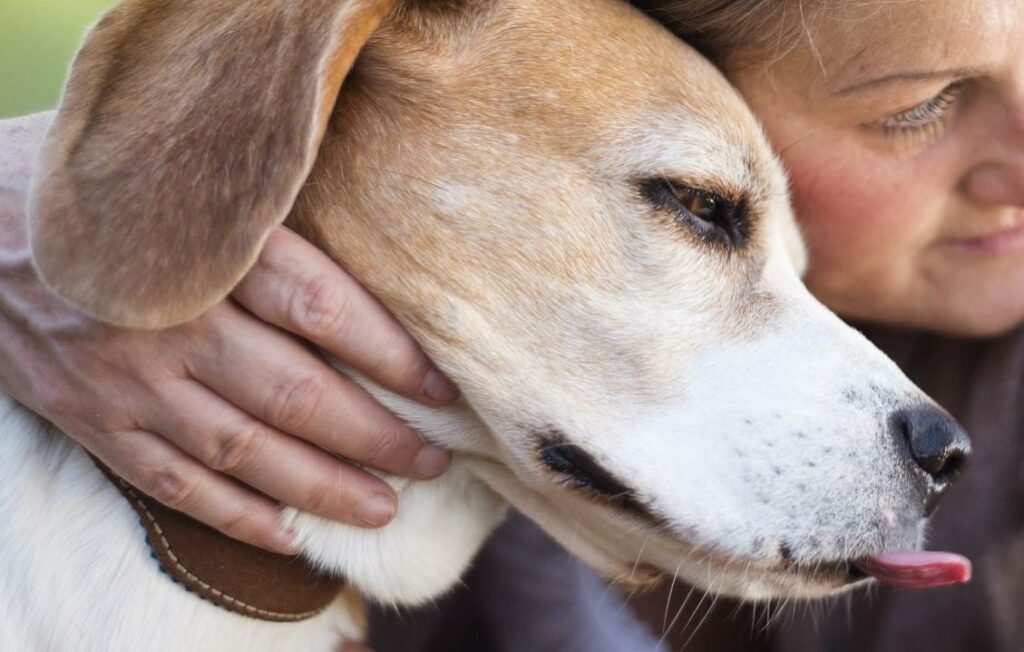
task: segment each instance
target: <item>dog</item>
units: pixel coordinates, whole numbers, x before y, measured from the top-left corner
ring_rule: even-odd
[[[127,327],[158,328],[186,322],[225,297],[255,261],[269,232],[283,222],[324,250],[385,303],[464,393],[452,407],[423,407],[355,376],[378,399],[430,439],[455,451],[452,467],[442,478],[424,483],[388,477],[403,504],[394,522],[379,530],[364,530],[288,509],[305,560],[344,579],[362,598],[390,604],[421,604],[452,588],[511,503],[609,580],[638,585],[671,574],[708,591],[753,600],[820,597],[864,582],[855,560],[921,546],[926,515],[965,463],[970,447],[963,432],[871,344],[816,301],[799,281],[806,254],[788,202],[785,176],[754,117],[720,73],[702,56],[627,3],[610,0],[122,0],[93,27],[70,72],[61,106],[38,164],[30,206],[32,248],[38,271],[56,292],[95,318]],[[0,510],[0,648],[7,650],[328,650],[366,635],[356,603],[347,598],[296,622],[267,622],[230,612],[181,589],[151,559],[135,510],[84,451],[34,414],[0,395]]]

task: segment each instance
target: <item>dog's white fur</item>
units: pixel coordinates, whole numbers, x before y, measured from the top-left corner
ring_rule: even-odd
[[[410,605],[428,600],[452,587],[511,502],[609,579],[640,582],[656,572],[680,577],[702,588],[752,599],[819,596],[841,588],[842,580],[800,571],[808,566],[919,543],[922,510],[885,424],[893,408],[927,401],[880,352],[815,301],[798,281],[804,254],[787,204],[784,178],[752,116],[708,63],[630,8],[608,1],[508,0],[491,19],[457,38],[456,52],[402,48],[385,36],[364,54],[367,71],[386,60],[389,74],[457,67],[480,74],[427,121],[421,103],[387,104],[387,88],[345,86],[340,114],[295,215],[298,225],[317,223],[320,244],[384,299],[463,388],[465,398],[445,409],[423,407],[362,381],[383,402],[431,439],[457,451],[451,471],[434,482],[393,480],[403,506],[392,525],[371,532],[291,511],[306,557],[343,574],[369,599]],[[208,604],[168,581],[148,556],[134,513],[78,447],[27,410],[0,396],[0,650],[142,650],[157,642],[167,650],[330,650],[339,636],[359,639],[358,624],[341,606],[304,623],[282,624],[249,620]],[[747,194],[757,225],[747,254],[714,252],[644,204],[624,183],[640,170]],[[538,433],[558,430],[625,483],[660,524],[569,486],[538,460]],[[394,124],[428,125],[397,136],[373,126],[382,105]],[[516,93],[527,117],[502,113],[501,92]],[[563,67],[545,60],[571,51],[579,56]],[[403,206],[410,215],[382,219]],[[363,175],[348,159],[375,172]]]

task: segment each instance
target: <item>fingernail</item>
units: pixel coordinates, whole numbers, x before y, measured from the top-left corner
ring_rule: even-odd
[[[459,393],[458,389],[453,382],[436,369],[432,369],[425,377],[421,388],[421,392],[432,399],[439,402],[446,402],[456,399]]]
[[[358,505],[354,513],[354,518],[364,525],[370,527],[381,527],[391,521],[395,513],[396,509],[394,500],[390,497],[385,495],[377,494],[366,499]]]
[[[297,533],[293,530],[291,528],[278,530],[272,535],[271,544],[275,550],[283,554],[295,554],[299,551],[297,543]]]
[[[423,448],[417,455],[414,460],[412,467],[413,472],[419,477],[427,479],[436,477],[442,474],[449,466],[451,459],[450,454],[444,449],[437,446],[429,445]]]

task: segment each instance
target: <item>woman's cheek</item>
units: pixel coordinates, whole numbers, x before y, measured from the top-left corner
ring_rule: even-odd
[[[912,217],[920,214],[921,202],[914,195],[914,184],[900,178],[900,171],[865,156],[862,150],[844,157],[835,144],[826,152],[796,151],[786,162],[790,170],[793,204],[809,249],[810,259],[807,281],[826,303],[839,310],[850,310],[860,313],[867,306],[851,306],[849,302],[859,302],[867,287],[873,294],[899,291],[899,287],[909,274],[922,239],[920,227]]]

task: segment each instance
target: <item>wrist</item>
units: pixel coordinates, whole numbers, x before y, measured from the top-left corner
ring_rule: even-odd
[[[55,116],[55,112],[46,112],[8,120],[0,120],[0,264],[7,266],[9,256],[21,258],[28,253],[28,228],[27,205],[32,171],[47,131]]]

